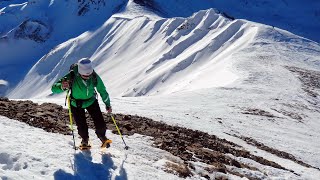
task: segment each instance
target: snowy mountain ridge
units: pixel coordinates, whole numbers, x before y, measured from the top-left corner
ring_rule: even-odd
[[[238,76],[230,65],[234,60],[233,54],[235,54],[256,41],[254,37],[260,34],[276,34],[275,39],[281,36],[280,42],[284,39],[300,39],[286,32],[269,26],[253,23],[243,20],[231,20],[222,16],[212,9],[200,11],[188,18],[182,18],[162,19],[155,15],[145,12],[146,16],[140,16],[142,9],[130,1],[124,13],[113,15],[102,27],[91,33],[87,32],[78,37],[64,43],[55,48],[40,60],[32,69],[25,78],[15,89],[10,92],[9,97],[16,98],[42,97],[50,95],[50,85],[68,71],[69,66],[82,57],[91,57],[96,67],[96,71],[101,74],[111,87],[110,92],[116,96],[132,96],[161,95],[184,91],[191,91],[199,89],[225,86],[237,80]],[[308,43],[317,50],[317,44],[308,40],[293,42],[300,46]],[[24,94],[25,89],[32,89],[32,94]],[[308,61],[313,61],[310,57]],[[49,67],[54,67],[53,71]]]
[[[192,81],[197,83],[198,77],[210,70],[205,68],[210,64],[219,62],[214,57],[219,55],[224,56],[224,49],[228,52],[233,51],[244,43],[241,37],[247,37],[251,33],[255,34],[255,29],[246,24],[243,20],[231,21],[215,13],[214,10],[201,11],[190,18],[184,20],[179,18],[171,20],[162,19],[154,21],[144,17],[133,19],[128,19],[121,17],[116,17],[112,18],[98,31],[90,35],[86,33],[78,38],[68,42],[55,49],[37,63],[27,76],[28,81],[21,83],[32,86],[34,94],[41,95],[40,90],[43,94],[40,81],[47,82],[57,81],[52,79],[60,76],[65,72],[72,63],[76,62],[79,56],[93,57],[97,72],[104,71],[100,67],[106,66],[105,63],[109,64],[107,75],[112,82],[113,78],[118,85],[110,85],[122,96],[138,96],[152,94],[159,94],[168,93],[160,89],[171,89],[171,92],[178,91],[186,86],[197,86],[189,83]],[[217,72],[231,74],[230,78],[223,79],[224,84],[231,82],[237,77],[221,67]],[[42,72],[44,67],[48,67],[47,62],[52,67],[56,67],[57,72],[62,73],[57,76],[54,70],[52,73],[46,72]],[[216,86],[223,81],[220,80],[210,82],[204,87],[199,86],[198,88],[208,88]],[[104,27],[117,27],[110,32],[116,32],[117,29],[123,28],[122,32],[117,34],[112,34]],[[126,53],[122,56],[127,56],[132,53],[133,58],[127,59],[121,58],[122,54],[113,53],[118,51]],[[20,86],[10,94],[18,94],[23,95],[20,91],[25,88]],[[132,70],[124,74],[120,73],[124,67]],[[121,43],[129,40],[128,38],[132,43],[125,46]],[[138,37],[143,37],[143,34],[151,34],[145,38],[135,39]],[[30,82],[29,76],[33,76],[34,82]],[[74,48],[80,44],[85,49],[79,48]],[[233,49],[228,49],[230,44],[234,44]],[[122,50],[123,47],[132,50],[126,51]],[[61,52],[69,52],[67,57]],[[159,89],[155,87],[159,84],[163,86]],[[121,82],[115,80],[119,78],[124,80]],[[147,52],[152,56],[146,56],[145,52]],[[178,82],[172,83],[171,78]],[[212,54],[209,56],[203,55],[208,53]],[[91,52],[87,47],[93,48]],[[140,67],[134,66],[141,63]],[[74,57],[71,61],[68,57]],[[38,73],[41,77],[36,78]],[[149,85],[149,81],[154,82]],[[98,60],[103,58],[105,61]],[[175,87],[169,87],[174,84]],[[51,93],[46,91],[47,95]],[[198,67],[193,69],[192,66]],[[206,78],[210,79],[211,75]],[[153,29],[151,33],[149,29]],[[36,86],[33,85],[37,82]]]
[[[82,0],[77,2],[67,1],[41,0],[13,0],[0,2],[0,53],[2,54],[1,61],[1,80],[8,82],[0,87],[0,95],[7,93],[21,81],[26,74],[37,61],[51,50],[61,43],[77,36],[86,31],[95,31],[114,13],[137,15],[143,16],[148,14],[154,17],[169,18],[180,16],[181,17],[187,17],[200,10],[214,8],[221,14],[232,19],[239,18],[260,22],[275,27],[279,27],[310,38],[317,42],[319,24],[318,19],[319,9],[319,2],[311,1],[305,4],[298,0],[290,1],[279,1],[278,6],[271,0],[261,2],[257,1],[231,1],[232,7],[221,1],[216,1],[202,0],[198,3],[190,2],[186,3],[180,0],[170,0],[165,3],[157,0],[148,1],[138,0],[133,1],[95,0]],[[15,78],[9,75],[14,68],[16,73]],[[22,53],[14,53],[13,49],[20,49]],[[18,37],[23,38],[14,40],[13,37]],[[300,8],[300,11],[295,11],[296,8]]]
[[[0,88],[0,93],[3,94],[7,90],[15,86],[26,74],[35,63],[43,56],[56,46],[70,39],[75,37],[88,30],[93,30],[98,27],[115,12],[116,12],[124,5],[125,1],[103,1],[99,0],[95,1],[66,1],[30,0],[20,4],[9,5],[1,9],[0,22],[0,54],[2,54],[0,59],[1,73],[0,79],[6,81],[9,86]],[[15,76],[10,75],[13,70],[15,71]],[[20,50],[19,53],[15,53],[16,48]],[[108,2],[108,6],[104,5]]]

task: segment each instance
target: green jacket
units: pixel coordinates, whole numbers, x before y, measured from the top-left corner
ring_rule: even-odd
[[[82,100],[82,108],[86,108],[91,105],[93,104],[93,103],[96,99],[96,94],[94,82],[92,74],[88,80],[83,80],[78,72],[77,68],[75,68],[74,71],[74,77],[73,84],[71,92],[72,92],[71,105],[75,107],[77,107],[76,100]],[[111,106],[110,104],[110,100],[109,95],[103,82],[100,77],[96,73],[96,88],[100,95],[103,101],[107,107]],[[51,89],[53,93],[60,93],[68,90],[66,89],[62,89],[62,82],[64,79],[70,81],[71,77],[71,73],[70,72],[60,79],[55,83],[53,85]]]

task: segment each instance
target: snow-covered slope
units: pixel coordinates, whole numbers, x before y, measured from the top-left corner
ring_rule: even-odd
[[[7,6],[15,4],[21,4],[27,1],[28,0],[2,0],[0,3],[0,7],[1,9]]]
[[[59,46],[41,59],[33,68],[18,87],[10,93],[10,97],[23,98],[50,95],[50,85],[65,73],[66,73],[70,65],[82,57],[90,57],[96,65],[96,69],[109,84],[111,93],[117,96],[136,96],[160,94],[166,94],[178,91],[189,90],[223,86],[236,80],[237,76],[229,68],[230,61],[228,57],[249,43],[257,31],[258,25],[252,24],[242,20],[231,21],[215,13],[213,9],[198,12],[190,18],[154,19],[147,17],[132,18],[122,14],[112,16],[100,29],[93,33],[88,32]],[[27,89],[33,88],[32,94],[20,93]],[[224,78],[211,78],[215,76]]]
[[[192,1],[176,0],[168,0],[164,4],[162,0],[153,0],[147,3],[168,17],[182,16],[184,17],[189,16],[193,13],[203,9],[207,9],[211,7],[216,9],[226,16],[238,19],[245,19],[250,21],[257,22],[271,26],[277,27],[291,32],[298,35],[312,40],[320,43],[320,38],[318,34],[320,27],[320,1],[314,0],[303,1],[299,0],[283,0],[279,1],[275,0],[227,0],[229,1],[221,0],[197,0],[196,3]]]
[[[182,179],[175,175],[165,171],[167,162],[179,162],[178,158],[165,151],[152,147],[150,138],[139,135],[135,135],[126,139],[130,146],[129,151],[124,151],[119,138],[110,132],[107,132],[108,137],[113,138],[115,145],[106,152],[100,152],[97,140],[93,141],[94,146],[91,152],[75,152],[72,147],[73,143],[69,136],[45,132],[41,129],[35,128],[8,118],[0,117],[0,125],[2,135],[0,139],[3,144],[0,148],[0,178],[3,179],[142,179],[148,180],[161,178],[172,179]],[[12,131],[19,135],[19,137],[12,135]],[[90,130],[90,135],[95,136],[94,132]]]
[[[39,61],[31,70],[18,87],[8,95],[12,98],[44,98],[51,97],[50,87],[57,79],[67,72],[70,65],[83,57],[89,57],[93,60],[96,70],[105,82],[110,95],[114,97],[117,108],[122,112],[135,113],[162,120],[168,123],[174,123],[207,132],[224,136],[223,132],[253,137],[273,146],[286,150],[290,146],[290,152],[304,158],[313,165],[318,166],[319,160],[310,157],[318,156],[314,143],[320,134],[316,133],[319,101],[319,86],[313,83],[319,71],[320,44],[277,28],[242,20],[230,20],[211,9],[197,12],[193,16],[186,18],[161,18],[147,11],[145,16],[141,16],[142,10],[140,6],[128,3],[125,13],[114,14],[101,28],[94,32],[87,32],[58,46]],[[269,128],[273,121],[279,121],[275,125],[279,129],[286,129],[289,123],[295,137],[301,133],[299,129],[301,120],[305,121],[310,133],[314,132],[311,142],[308,133],[302,135],[301,140],[306,143],[307,150],[293,142],[286,142],[293,135],[284,133],[279,138],[276,132]],[[193,121],[183,122],[189,110],[195,114],[206,118],[200,123],[211,124],[214,118],[223,118],[227,126],[215,122],[215,127],[200,125],[196,117]],[[129,96],[157,96],[155,97],[136,99],[133,104],[130,99],[120,98]],[[284,137],[287,147],[278,144],[274,145],[273,141],[280,141]],[[261,124],[261,118],[267,121]],[[126,102],[133,105],[127,107]],[[189,103],[189,107],[181,106]],[[270,139],[270,133],[275,137]],[[274,119],[269,123],[270,117]],[[297,122],[292,125],[291,121]],[[302,74],[311,74],[306,76]]]
[[[7,81],[10,87],[14,87],[25,75],[36,62],[44,55],[57,45],[77,36],[86,31],[93,31],[104,23],[106,19],[116,12],[125,4],[124,0],[117,1],[111,0],[98,0],[90,1],[88,0],[74,1],[34,0],[30,0],[20,4],[8,5],[0,10],[0,66],[1,70],[0,79]],[[4,95],[4,89],[0,87],[0,93]]]
[[[147,11],[145,16],[141,16],[144,11],[137,5],[129,3],[124,13],[115,14],[101,27],[97,31],[85,33],[58,46],[41,59],[32,69],[21,83],[15,89],[10,92],[9,97],[16,98],[44,97],[50,94],[50,85],[68,71],[70,65],[83,57],[90,57],[96,66],[96,70],[102,77],[106,81],[112,95],[117,96],[138,96],[167,94],[177,92],[225,86],[233,82],[245,74],[250,74],[251,72],[244,73],[237,70],[231,64],[243,62],[247,62],[250,58],[239,59],[239,54],[247,54],[241,50],[260,43],[263,36],[262,43],[285,42],[290,41],[295,46],[309,46],[315,54],[307,55],[299,51],[292,52],[292,62],[285,62],[281,55],[275,55],[278,60],[286,65],[297,63],[304,58],[311,62],[316,61],[319,50],[319,44],[303,39],[282,30],[242,20],[231,20],[217,13],[212,9],[200,11],[189,18],[177,18],[163,19]],[[25,90],[31,90],[29,94],[24,94]],[[284,46],[284,51],[291,50]]]
[[[258,22],[287,30],[293,33],[310,39],[319,42],[318,36],[319,26],[319,8],[320,6],[318,1],[308,1],[308,3],[299,0],[287,1],[276,1],[270,0],[262,1],[247,1],[245,0],[224,2],[226,1],[215,1],[207,0],[193,1],[173,0],[165,1],[153,0],[149,1],[141,0],[123,0],[119,1],[111,0],[83,0],[79,1],[33,0],[13,0],[0,2],[0,52],[2,56],[0,58],[0,66],[1,70],[0,79],[7,82],[2,84],[0,90],[0,94],[4,95],[7,90],[13,88],[21,80],[34,64],[43,56],[58,45],[87,31],[93,32],[105,22],[111,14],[119,11],[123,14],[131,14],[136,17],[139,16],[147,16],[167,18],[178,17],[187,17],[200,10],[215,8],[217,12],[226,17],[240,19],[244,19]],[[19,48],[19,53],[14,52]],[[14,76],[10,73],[14,71]]]

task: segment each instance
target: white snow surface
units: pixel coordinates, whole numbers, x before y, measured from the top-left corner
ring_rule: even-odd
[[[131,145],[129,150],[124,150],[121,140],[112,133],[107,132],[108,137],[114,140],[112,147],[104,151],[100,150],[99,143],[97,138],[91,142],[93,145],[91,152],[87,151],[83,152],[73,150],[73,142],[71,136],[48,133],[40,129],[29,126],[23,123],[0,116],[1,139],[0,156],[0,179],[53,179],[57,180],[66,179],[124,179],[181,179],[176,176],[164,171],[165,167],[163,163],[167,161],[174,162],[179,162],[179,159],[165,151],[151,147],[151,142],[149,137],[142,136],[137,134],[130,137],[126,137],[126,142]],[[90,135],[94,137],[94,131],[90,131]],[[11,134],[14,132],[17,136]],[[80,143],[79,139],[75,140]]]
[[[319,179],[320,175],[320,127],[319,96],[313,97],[306,92],[297,74],[289,71],[286,67],[296,67],[320,72],[320,44],[278,28],[241,19],[230,20],[222,16],[213,9],[203,10],[185,18],[180,17],[164,18],[129,1],[124,9],[113,15],[100,27],[85,32],[56,46],[35,63],[15,89],[8,91],[7,97],[15,99],[29,99],[38,103],[51,102],[64,105],[64,94],[52,95],[50,89],[52,84],[67,72],[71,64],[84,56],[92,59],[96,70],[105,83],[111,98],[111,103],[115,112],[145,116],[172,125],[176,125],[206,132],[231,141],[242,146],[251,153],[273,161],[286,168],[293,170],[296,174],[256,164],[256,168],[263,169],[266,175],[254,174],[261,179]],[[167,161],[178,161],[180,159],[153,147],[150,138],[139,135],[125,137],[132,150],[124,151],[119,136],[107,133],[114,141],[110,156],[92,152],[92,161],[78,153],[73,154],[71,137],[47,133],[43,131],[6,118],[0,117],[1,135],[0,158],[0,174],[3,179],[53,179],[76,178],[104,174],[112,179],[180,179],[176,175],[165,173],[163,164]],[[292,154],[298,159],[317,168],[307,168],[289,160],[283,159],[252,146],[228,134],[250,137],[270,147]],[[273,114],[275,118],[244,114],[247,109],[259,109]],[[3,65],[3,69],[10,71],[15,68]],[[320,94],[319,88],[313,88],[314,92]],[[229,179],[238,179],[230,174]],[[57,144],[57,146],[48,146],[48,144]],[[242,158],[243,163],[249,161]],[[87,173],[89,168],[93,173]],[[297,116],[303,119],[298,121]]]

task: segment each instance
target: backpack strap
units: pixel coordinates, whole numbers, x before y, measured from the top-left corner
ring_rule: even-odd
[[[96,88],[98,82],[97,81],[97,74],[94,70],[92,74],[93,79],[93,83]]]
[[[73,99],[74,99],[72,95],[72,89],[74,82],[75,77],[75,73],[72,69],[69,73],[70,75],[69,84],[70,88],[69,86],[70,90],[70,98]]]
[[[69,69],[70,79],[69,78],[70,83],[69,86],[70,84],[70,89],[72,89],[73,84],[75,77],[75,69],[77,68],[78,64],[77,63],[73,63],[70,67]],[[71,93],[72,95],[72,92]]]

